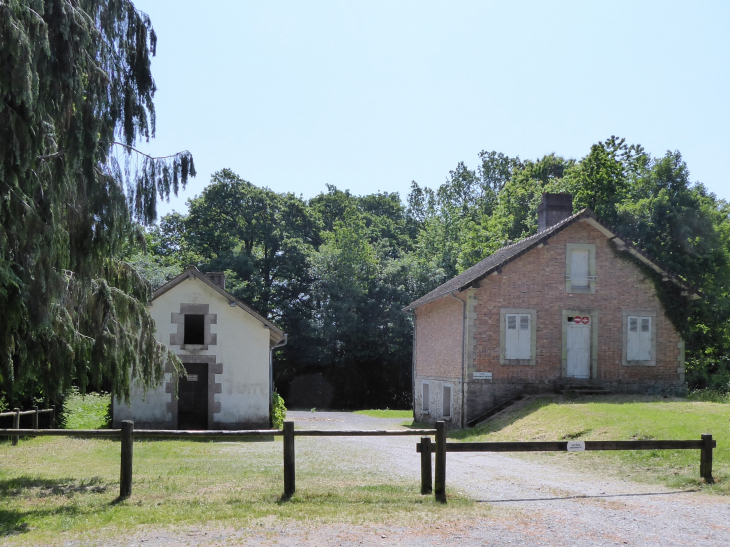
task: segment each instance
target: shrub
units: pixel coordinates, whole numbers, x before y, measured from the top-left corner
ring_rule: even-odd
[[[63,404],[63,416],[62,421],[64,429],[99,429],[108,428],[111,421],[111,396],[107,393],[88,393],[84,395],[80,394],[78,388],[74,387],[66,397]]]
[[[272,425],[274,429],[283,429],[283,423],[286,417],[287,410],[283,399],[278,393],[274,392],[272,395]]]
[[[705,388],[691,391],[688,395],[688,399],[705,402],[730,403],[730,394],[716,389]]]

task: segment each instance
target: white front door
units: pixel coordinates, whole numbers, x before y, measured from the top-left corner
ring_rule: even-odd
[[[590,378],[590,349],[591,327],[588,316],[584,318],[580,317],[581,321],[570,321],[567,327],[567,376],[573,378],[581,378],[586,379]]]

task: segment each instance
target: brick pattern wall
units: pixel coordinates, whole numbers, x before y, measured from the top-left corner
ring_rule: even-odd
[[[424,305],[416,309],[417,331],[416,348],[417,377],[424,377],[450,379],[461,379],[463,340],[463,304],[457,299],[448,296]]]
[[[539,382],[552,382],[562,377],[562,309],[591,310],[597,311],[598,345],[598,365],[596,382],[628,383],[647,381],[678,384],[680,378],[677,367],[679,335],[667,317],[656,295],[653,283],[632,263],[618,256],[605,236],[586,222],[578,222],[551,238],[545,246],[535,249],[504,267],[501,274],[488,276],[476,293],[476,350],[470,368],[477,371],[492,371],[494,380],[507,380]],[[533,308],[537,310],[536,366],[500,366],[499,361],[499,308]],[[655,367],[622,366],[623,322],[623,309],[656,310],[657,358]],[[591,243],[596,245],[596,294],[568,294],[565,289],[566,243]]]
[[[563,310],[584,310],[595,315],[592,328],[597,328],[596,347],[597,365],[589,382],[621,392],[676,391],[684,387],[682,343],[656,295],[653,283],[631,262],[617,254],[606,237],[586,221],[571,225],[547,241],[546,245],[534,249],[504,267],[501,273],[482,280],[478,289],[459,293],[459,297],[466,300],[470,296],[477,302],[469,307],[466,400],[466,417],[471,420],[493,406],[518,393],[550,392],[575,381],[566,377],[563,368]],[[447,297],[417,308],[416,377],[461,378],[463,305],[455,299]],[[500,365],[500,308],[527,308],[536,310],[536,365]],[[656,310],[656,366],[622,366],[623,330],[623,310]],[[569,242],[595,244],[596,279],[595,294],[572,294],[565,292],[566,246]],[[492,372],[492,380],[473,380],[472,372]]]

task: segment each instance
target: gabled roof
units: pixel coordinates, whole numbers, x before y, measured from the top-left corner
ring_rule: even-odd
[[[199,280],[242,309],[259,321],[270,330],[270,338],[273,343],[277,343],[283,339],[285,335],[283,331],[266,319],[258,314],[237,298],[214,283],[204,274],[199,271],[196,266],[189,266],[179,275],[153,292],[152,301],[169,291],[187,279],[194,278]]]
[[[583,220],[588,222],[616,244],[618,250],[628,252],[662,276],[663,280],[672,282],[684,290],[682,294],[693,299],[700,298],[699,292],[690,285],[659,265],[644,253],[627,241],[622,239],[598,220],[592,210],[586,208],[562,221],[540,232],[513,244],[503,247],[478,263],[405,307],[403,311],[412,311],[422,305],[454,292],[462,291],[494,272],[500,272],[502,267],[525,254],[532,249],[544,243],[550,238],[576,222]]]

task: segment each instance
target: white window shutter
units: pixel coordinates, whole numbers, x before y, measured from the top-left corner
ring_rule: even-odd
[[[507,314],[505,318],[506,323],[505,334],[505,359],[519,359],[519,344],[518,315],[514,314]]]
[[[629,316],[627,330],[627,361],[651,361],[651,317]]]
[[[651,360],[651,317],[640,317],[639,342],[639,360]]]
[[[628,316],[627,349],[627,360],[632,361],[638,360],[639,354],[639,343],[638,326],[639,318],[634,316]]]
[[[518,347],[519,359],[531,359],[531,340],[530,315],[524,314],[519,316],[519,333],[518,340],[519,338]]]
[[[451,417],[451,386],[443,386],[443,417]]]
[[[589,282],[588,278],[589,274],[589,250],[571,250],[571,270],[570,277],[571,287],[578,288],[585,288],[589,286]]]

